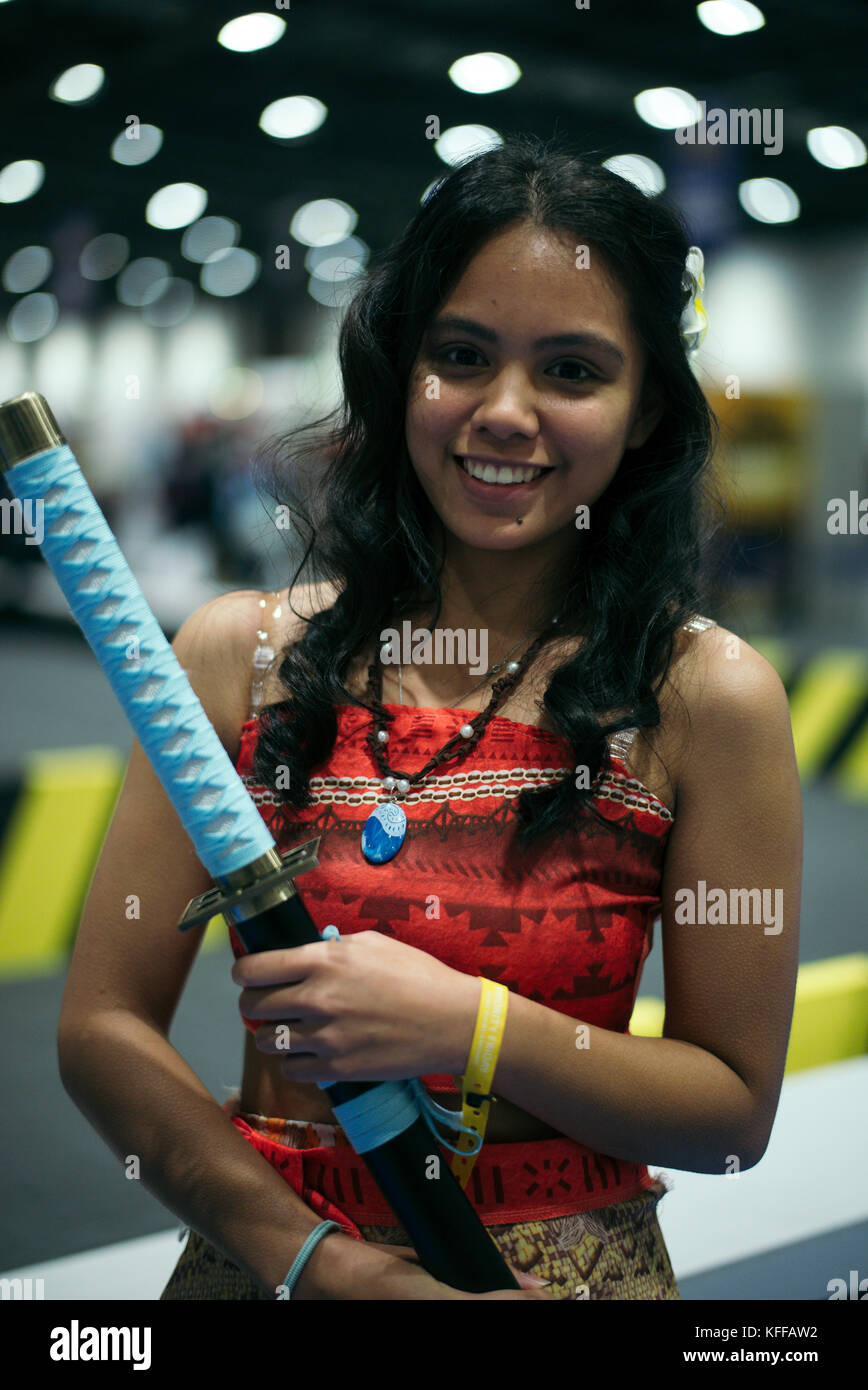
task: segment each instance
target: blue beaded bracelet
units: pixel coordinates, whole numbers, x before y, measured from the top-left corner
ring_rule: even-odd
[[[287,1289],[290,1297],[293,1289],[311,1253],[320,1239],[333,1229],[340,1230],[341,1228],[337,1222],[330,1220],[323,1220],[309,1235],[300,1250],[284,1281],[284,1285]]]

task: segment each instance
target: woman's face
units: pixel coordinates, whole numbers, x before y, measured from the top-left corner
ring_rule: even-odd
[[[630,324],[624,293],[608,274],[602,255],[591,244],[584,268],[574,237],[519,223],[494,237],[479,251],[428,326],[411,374],[406,421],[407,449],[421,485],[448,532],[468,546],[492,550],[514,549],[541,542],[557,533],[579,537],[576,507],[595,502],[615,475],[625,449],[639,447],[658,423],[662,410],[640,408],[645,356]],[[548,470],[517,486],[471,479],[455,457],[506,464],[540,466]],[[540,342],[570,334],[571,341]]]

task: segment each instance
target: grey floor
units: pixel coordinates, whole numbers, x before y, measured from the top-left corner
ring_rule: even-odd
[[[58,1077],[55,1038],[63,981],[58,977],[0,983],[0,1071],[5,1120],[0,1130],[0,1161],[5,1199],[0,1232],[0,1269],[12,1268],[167,1229],[175,1219],[139,1184],[126,1180],[123,1168],[67,1096]],[[0,713],[0,780],[16,777],[29,750],[104,743],[128,750],[129,727],[89,649],[74,635],[29,633],[15,625],[0,631],[4,670]],[[826,786],[804,788],[805,856],[801,938],[802,962],[866,949],[868,934],[866,850],[868,843],[868,806],[847,806]],[[243,1037],[227,949],[197,959],[173,1027],[172,1042],[219,1101],[239,1083]],[[682,1294],[692,1298],[725,1298],[728,1278],[738,1288],[737,1269],[684,1281]],[[662,957],[657,941],[643,973],[641,994],[663,996]],[[770,1289],[775,1286],[778,1255],[764,1257]],[[804,1262],[810,1265],[811,1250],[804,1250]],[[835,1241],[834,1232],[817,1241]]]

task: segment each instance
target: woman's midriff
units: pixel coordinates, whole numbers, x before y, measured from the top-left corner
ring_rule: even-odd
[[[242,1112],[319,1123],[336,1124],[337,1120],[326,1097],[315,1084],[288,1083],[280,1073],[280,1060],[273,1055],[260,1053],[256,1048],[253,1035],[248,1032],[246,1036],[244,1067],[241,1087],[240,1108]],[[489,1111],[485,1140],[495,1143],[559,1137],[560,1132],[502,1098],[496,1098]],[[433,1092],[434,1100],[445,1107],[460,1110],[460,1096]],[[456,1084],[460,1089],[460,1078],[454,1078]]]

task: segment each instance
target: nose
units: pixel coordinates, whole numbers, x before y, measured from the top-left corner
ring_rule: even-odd
[[[480,398],[471,418],[472,427],[486,430],[496,436],[505,438],[516,432],[531,437],[539,433],[539,427],[534,388],[521,368],[503,368],[487,385],[480,388]]]

